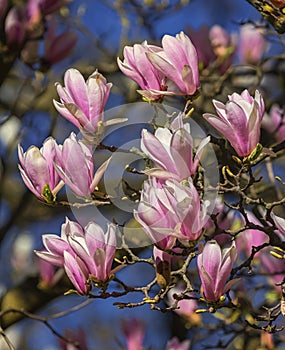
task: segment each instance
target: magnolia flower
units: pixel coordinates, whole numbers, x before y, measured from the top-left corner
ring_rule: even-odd
[[[89,281],[89,272],[86,266],[82,261],[82,260],[77,257],[76,258],[72,256],[69,252],[65,251],[63,252],[64,260],[64,267],[66,274],[78,293],[78,294],[83,295],[87,295],[91,289]]]
[[[275,138],[280,142],[284,140],[285,140],[285,121],[284,117],[285,111],[281,107],[274,103],[270,109],[269,114],[265,114],[265,115],[262,122],[262,126],[263,126],[265,130],[274,135]]]
[[[147,56],[155,68],[177,85],[179,92],[163,92],[162,94],[168,95],[167,94],[193,95],[199,87],[200,83],[198,67],[198,59],[197,52],[189,37],[182,32],[181,32],[174,37],[166,34],[162,39],[162,44],[163,50],[158,52],[148,53]]]
[[[55,157],[55,148],[56,144],[53,138],[49,138],[43,143],[43,147],[39,150],[36,146],[32,146],[25,152],[23,152],[23,148],[18,144],[18,155],[20,163],[19,166],[20,173],[25,184],[39,199],[47,201],[53,201],[55,196],[64,183],[59,184],[60,179],[54,168],[53,162]]]
[[[9,11],[5,19],[5,33],[7,45],[11,48],[20,49],[25,39],[26,34],[24,16],[20,8],[14,7],[12,7]]]
[[[175,256],[171,255],[165,251],[160,249],[155,246],[153,248],[153,253],[154,261],[156,265],[157,268],[159,264],[163,262],[167,263],[170,267],[171,263],[173,257],[175,260]]]
[[[61,236],[56,235],[52,234],[44,234],[42,237],[43,244],[45,249],[40,251],[35,251],[36,255],[41,258],[53,265],[60,267],[64,267],[64,259],[63,252],[66,251],[75,257],[76,255],[69,243],[68,238],[72,233],[72,232],[76,232],[78,237],[80,234],[83,240],[84,236],[84,231],[82,227],[78,223],[71,221],[66,217],[66,221],[61,227]]]
[[[154,135],[145,129],[142,130],[141,149],[154,163],[157,168],[150,169],[146,171],[146,174],[160,178],[165,180],[171,178],[180,181],[193,175],[196,171],[204,148],[208,143],[210,139],[209,137],[202,140],[196,152],[195,158],[193,155],[193,140],[190,131],[190,123],[184,124],[182,114],[179,114],[173,121],[170,129],[166,128],[159,128],[156,130]]]
[[[284,240],[285,234],[285,219],[274,214],[272,210],[271,212],[271,217],[273,220],[276,227],[277,228],[279,237],[283,240]]]
[[[240,33],[238,49],[238,56],[241,63],[245,63],[254,65],[259,63],[266,49],[266,41],[263,35],[263,31],[250,24],[244,24],[240,29]]]
[[[47,234],[42,237],[44,246],[47,251],[36,251],[37,256],[57,266],[64,267],[65,271],[67,275],[79,294],[83,295],[88,294],[91,288],[90,280],[95,283],[107,281],[112,272],[112,265],[116,250],[116,225],[110,224],[105,235],[101,227],[94,222],[89,222],[84,229],[77,223],[66,219],[66,223],[62,225],[61,233],[61,237],[51,234]]]
[[[5,19],[5,23],[4,27],[6,39],[6,43],[10,48],[20,50],[23,48],[24,44],[26,38],[33,38],[37,37],[42,34],[43,25],[42,18],[42,14],[40,9],[39,0],[28,0],[23,6],[19,6],[15,5],[9,10]],[[6,7],[5,1],[3,5],[5,7],[0,10],[0,17],[1,15],[1,10],[3,11],[3,16],[6,11]],[[2,6],[1,2],[0,6]]]
[[[220,196],[218,196],[215,201],[215,205],[212,211],[212,215],[210,219],[208,219],[204,226],[204,229],[206,229],[208,234],[210,235],[215,232],[216,228],[216,224],[218,224],[219,228],[223,230],[228,230],[232,227],[232,223],[234,219],[234,216],[233,211],[229,211],[224,202],[223,198]]]
[[[167,303],[169,306],[173,306],[176,302],[177,308],[173,310],[177,315],[179,315],[185,319],[191,324],[194,325],[198,325],[201,321],[201,315],[195,312],[198,308],[197,300],[194,299],[194,297],[193,293],[188,293],[185,295],[185,293],[181,284],[170,289],[167,295]],[[184,292],[185,298],[186,299],[180,299],[178,302],[175,296],[180,296],[182,292]],[[187,297],[191,297],[192,295],[193,299]]]
[[[65,58],[69,56],[75,45],[77,41],[77,37],[75,33],[67,30],[57,36],[56,31],[56,26],[54,21],[50,19],[48,26],[45,38],[44,54],[42,60],[45,66],[49,67],[54,64],[59,62]]]
[[[203,68],[207,67],[216,60],[216,56],[212,47],[211,42],[209,36],[209,28],[206,26],[204,26],[196,30],[192,29],[194,28],[189,28],[187,31],[188,35],[189,33],[190,38],[196,49],[198,57],[199,62]]]
[[[281,287],[280,283],[284,280],[285,262],[285,258],[276,258],[275,256],[271,255],[272,249],[272,247],[267,247],[269,248],[262,249],[259,258],[260,256],[260,266],[263,271],[267,273],[269,279],[279,293],[281,293]]]
[[[28,0],[28,1],[25,7],[25,29],[29,32],[29,36],[34,36],[32,35],[36,34],[42,19],[42,15],[40,9],[38,1],[30,0]]]
[[[220,57],[226,57],[233,52],[233,47],[231,38],[227,31],[219,25],[215,25],[210,28],[209,33],[209,38],[213,49],[217,58]]]
[[[143,344],[145,333],[145,326],[142,322],[137,319],[133,318],[135,319],[126,320],[122,320],[122,330],[126,339],[127,346],[126,350],[142,350],[144,349]]]
[[[60,349],[63,350],[77,350],[78,346],[70,342],[68,344],[67,339],[78,344],[81,350],[88,350],[87,345],[86,335],[82,328],[78,328],[80,329],[74,330],[66,329],[64,332],[64,340],[59,338],[58,341],[59,341]]]
[[[203,224],[205,207],[201,208],[200,199],[197,191],[190,178],[184,185],[174,180],[168,180],[162,185],[158,182],[156,178],[151,178],[144,183],[138,208],[134,213],[135,218],[142,227],[146,233],[159,248],[164,249],[172,249],[177,239],[183,242],[188,241],[195,241],[201,235]]]
[[[63,87],[58,83],[56,83],[57,92],[60,98],[60,102],[54,100],[54,105],[58,112],[82,131],[88,133],[93,134],[98,131],[98,126],[103,120],[103,111],[109,95],[112,84],[107,82],[106,80],[97,70],[89,76],[86,82],[80,72],[73,68],[67,70],[64,76],[65,87]]]
[[[255,91],[255,98],[252,97],[246,89],[240,94],[234,93],[228,97],[229,101],[225,104],[216,100],[212,100],[218,116],[211,114],[203,114],[204,118],[224,136],[228,140],[239,156],[244,157],[250,155],[251,153],[256,147],[259,141],[260,135],[261,123],[264,113],[265,108],[263,98],[258,90]]]
[[[142,90],[137,90],[140,94],[150,101],[158,99],[161,97],[159,91],[163,91],[166,89],[165,82],[165,76],[161,73],[152,65],[147,56],[147,54],[161,52],[162,48],[152,45],[148,45],[146,41],[141,44],[136,44],[132,47],[128,46],[124,47],[124,61],[122,62],[119,58],[117,59],[118,65],[121,71],[127,76],[133,80],[139,85]],[[155,93],[150,90],[159,90],[158,93]]]
[[[182,342],[179,341],[178,338],[175,337],[168,341],[168,342],[165,350],[188,350],[190,347],[190,340],[185,340]]]
[[[40,289],[45,289],[53,287],[58,281],[58,277],[62,277],[61,271],[62,273],[62,269],[56,272],[55,267],[54,265],[45,260],[39,258],[37,262],[38,267],[39,279],[40,280],[38,285]]]
[[[255,229],[247,229],[239,234],[235,240],[237,251],[239,253],[242,251],[244,251],[246,258],[249,258],[252,252],[252,248],[260,246],[264,244],[265,243],[269,243],[269,238],[267,234],[262,231]],[[247,212],[247,216],[249,221],[256,225],[261,225],[261,224],[257,219],[251,212]],[[255,253],[254,257],[258,257],[259,256],[261,251],[259,251]],[[245,224],[244,220],[242,218],[242,223]]]
[[[202,251],[198,255],[197,263],[198,265],[198,270],[202,284],[203,294],[207,302],[212,303],[219,301],[221,296],[229,290],[232,286],[235,281],[230,281],[226,283],[231,271],[237,256],[235,244],[234,243],[229,247],[225,248],[221,248],[219,244],[214,240],[209,240],[205,245]]]
[[[79,196],[86,197],[90,195],[95,189],[102,177],[108,165],[110,158],[102,164],[94,175],[94,164],[92,154],[92,147],[86,144],[81,141],[77,141],[74,133],[71,133],[70,137],[66,139],[62,145],[56,145],[56,156],[54,161],[56,170],[66,185],[69,186],[72,191]]]
[[[111,273],[111,269],[116,250],[116,226],[112,224],[108,225],[107,233],[105,234],[100,226],[94,222],[89,222],[84,229],[84,237],[79,231],[79,235],[76,231],[69,232],[68,237],[69,243],[76,255],[78,257],[82,260],[87,268],[89,273],[94,280],[95,281],[106,282]]]
[[[220,73],[224,73],[232,63],[232,59],[234,50],[235,49],[232,38],[230,36],[223,28],[218,25],[215,25],[210,28],[204,26],[195,31],[192,28],[188,30],[190,38],[194,45],[197,51],[198,57],[199,62],[202,69],[207,67],[211,64],[213,64],[213,67],[217,67]]]

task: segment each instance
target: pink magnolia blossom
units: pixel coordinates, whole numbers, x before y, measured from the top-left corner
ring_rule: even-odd
[[[112,224],[109,225],[105,234],[100,226],[94,222],[89,222],[84,229],[77,223],[66,219],[66,223],[62,225],[61,233],[61,237],[51,234],[47,234],[42,236],[45,251],[36,251],[37,256],[54,265],[64,268],[67,275],[79,294],[84,295],[90,291],[91,286],[89,281],[91,277],[92,282],[106,282],[112,272],[112,265],[116,250],[116,227]]]
[[[54,105],[58,112],[77,127],[84,133],[95,134],[98,130],[99,124],[103,122],[103,111],[109,95],[112,84],[107,82],[106,80],[97,70],[89,76],[86,82],[80,72],[73,68],[67,70],[64,76],[65,87],[63,87],[58,83],[56,83],[57,92],[60,98],[60,102],[54,100]]]
[[[234,93],[228,97],[228,102],[225,104],[216,100],[212,100],[218,115],[208,114],[209,113],[203,115],[206,120],[214,127],[228,140],[239,156],[244,157],[250,155],[257,145],[259,141],[260,135],[261,123],[264,113],[265,108],[263,98],[258,90],[255,91],[255,98],[252,97],[246,89],[240,94]]]
[[[200,64],[204,68],[208,67],[210,64],[214,62],[217,58],[214,52],[209,36],[209,27],[205,26],[204,26],[196,30],[195,30],[191,28],[188,29],[187,32],[196,49],[198,57],[198,60]]]
[[[22,46],[25,39],[26,34],[24,16],[23,12],[20,8],[16,7],[12,7],[9,11],[6,17],[5,22],[5,32],[7,45],[11,48],[20,49]]]
[[[219,196],[218,196],[215,202],[215,205],[213,209],[212,214],[215,218],[215,220],[214,220],[210,217],[207,221],[204,226],[204,229],[206,229],[208,234],[212,234],[216,230],[216,226],[215,222],[217,223],[219,228],[223,230],[227,230],[231,228],[233,220],[233,211],[229,211],[227,207],[224,203],[223,197]]]
[[[67,251],[63,251],[64,263],[64,267],[66,274],[78,293],[78,294],[83,295],[87,295],[89,292],[91,288],[89,282],[88,284],[89,278],[89,272],[86,266],[82,260],[76,256],[77,257],[75,257]]]
[[[39,258],[37,262],[38,268],[39,278],[39,282],[38,287],[41,289],[48,289],[54,287],[59,281],[62,278],[64,271],[63,269],[57,269],[54,265],[47,261],[43,259]]]
[[[42,15],[40,10],[38,1],[32,0],[28,0],[28,1],[25,8],[25,27],[30,36],[31,35],[36,34],[42,19]]]
[[[144,183],[138,208],[134,213],[134,217],[142,226],[147,235],[156,243],[159,248],[164,249],[173,249],[177,238],[182,242],[191,241],[195,241],[201,235],[205,212],[205,207],[201,208],[200,199],[197,191],[190,178],[184,185],[174,180],[168,180],[162,185],[158,182],[156,178],[151,178]]]
[[[230,289],[235,281],[230,281],[227,283],[232,268],[237,256],[235,244],[233,242],[230,247],[222,248],[220,246],[215,240],[209,240],[205,245],[202,251],[198,255],[197,263],[198,265],[198,270],[202,284],[203,294],[207,302],[212,303],[219,301],[221,296]]]
[[[56,145],[56,156],[54,161],[56,170],[66,185],[69,186],[72,191],[79,196],[85,197],[89,196],[95,189],[103,175],[109,163],[109,159],[101,165],[94,175],[94,164],[92,154],[92,147],[86,144],[81,141],[77,141],[75,134],[71,133],[70,137],[64,141],[63,145]]]
[[[252,247],[257,247],[269,242],[269,237],[262,231],[255,229],[247,229],[239,234],[235,240],[237,250],[238,254],[242,251],[245,253],[246,259],[247,257],[248,259],[252,252]],[[254,223],[253,224],[262,226],[261,224],[257,219],[251,212],[247,212],[247,216],[250,222]],[[258,257],[259,256],[261,251],[255,253],[254,257]],[[241,221],[244,223],[244,220]]]
[[[190,38],[194,45],[197,51],[199,63],[202,69],[207,67],[211,65],[218,68],[219,72],[224,73],[228,69],[232,62],[233,55],[235,48],[232,37],[219,25],[215,25],[210,28],[205,26],[195,31],[192,28],[188,30]]]
[[[63,252],[66,251],[75,257],[76,255],[69,243],[68,238],[74,232],[79,235],[84,239],[84,231],[82,227],[76,222],[70,221],[67,217],[65,223],[61,227],[61,236],[56,235],[52,234],[43,234],[42,239],[45,250],[35,251],[37,256],[54,265],[60,267],[64,267],[64,261]]]
[[[159,128],[156,130],[154,135],[146,130],[142,130],[141,148],[144,153],[153,161],[156,167],[152,169],[147,170],[146,174],[165,180],[171,178],[180,181],[191,176],[196,173],[199,162],[204,148],[208,143],[210,139],[208,137],[202,140],[196,152],[195,156],[193,156],[193,140],[190,131],[190,124],[184,124],[182,114],[179,114],[173,121],[170,129],[166,128]]]
[[[156,266],[161,262],[165,262],[171,265],[172,258],[174,258],[175,257],[169,254],[169,253],[154,246],[153,249],[153,255]]]
[[[238,44],[238,56],[241,63],[250,64],[254,65],[259,63],[267,47],[265,38],[261,29],[254,26],[250,24],[246,24],[240,27],[240,34]]]
[[[214,51],[216,56],[219,57],[228,57],[231,52],[232,54],[233,49],[233,45],[231,37],[225,29],[218,25],[215,25],[210,28],[209,33],[209,38]]]
[[[56,27],[55,23],[52,19],[48,24],[48,28],[46,33],[45,40],[44,54],[42,58],[43,63],[48,67],[63,60],[64,59],[69,56],[73,49],[77,41],[77,37],[75,33],[67,30],[60,34],[56,34]]]
[[[200,81],[198,67],[198,56],[195,48],[189,37],[182,32],[181,32],[174,37],[166,34],[162,39],[162,44],[163,50],[158,52],[148,53],[148,57],[154,67],[173,82],[175,83],[179,90],[178,92],[162,92],[166,95],[170,94],[179,95],[193,95],[200,86]]]
[[[189,350],[190,346],[190,340],[185,340],[181,342],[177,339],[179,338],[174,337],[169,341],[168,342],[165,350]]]
[[[265,114],[264,119],[263,117],[262,125],[266,131],[270,132],[269,133],[274,135],[278,142],[282,142],[285,138],[285,121],[284,117],[285,113],[284,109],[277,105],[278,104],[273,104],[271,108],[270,109],[269,114]]]
[[[216,61],[215,59],[214,65],[218,67],[219,72],[223,74],[230,67],[232,63],[235,50],[235,45],[234,41],[232,37],[225,29],[218,25],[215,25],[210,28],[209,33],[209,38],[214,52],[216,56]]]
[[[13,6],[9,11],[5,19],[5,30],[6,40],[7,44],[10,48],[20,50],[23,48],[24,42],[26,38],[32,38],[41,34],[42,34],[42,15],[39,6],[38,0],[28,0],[26,4],[22,6]]]
[[[64,334],[65,338],[77,343],[79,346],[81,350],[88,350],[87,346],[86,335],[82,328],[76,329],[78,330],[73,331],[69,329],[65,330]],[[61,350],[78,350],[78,346],[76,346],[70,342],[71,343],[67,343],[65,340],[59,339],[59,343],[60,347]]]
[[[271,218],[272,218],[277,229],[278,230],[277,233],[280,238],[280,239],[284,240],[285,236],[285,219],[279,216],[277,216],[272,210],[271,214]]]
[[[48,201],[50,199],[45,196],[44,191],[47,185],[51,191],[53,195],[57,195],[56,194],[62,186],[60,183],[60,179],[57,173],[54,168],[55,148],[55,142],[53,138],[49,138],[43,143],[43,147],[39,149],[35,146],[31,146],[25,153],[20,145],[18,147],[18,155],[20,163],[19,166],[20,173],[25,184],[39,199]]]
[[[172,306],[177,302],[177,309],[174,309],[173,311],[187,320],[190,324],[194,324],[198,325],[199,324],[201,320],[201,316],[199,314],[195,312],[198,308],[198,305],[197,300],[189,298],[187,297],[194,297],[193,293],[186,293],[185,298],[178,301],[178,303],[174,296],[175,295],[179,296],[183,291],[183,289],[181,285],[176,285],[176,286],[170,289],[167,295],[168,300],[167,305]]]
[[[162,48],[152,45],[148,45],[146,41],[141,44],[136,44],[132,47],[128,46],[125,47],[123,52],[124,56],[124,61],[122,61],[118,58],[117,62],[120,69],[125,75],[135,81],[139,85],[142,90],[138,90],[139,93],[147,99],[151,101],[161,98],[159,91],[163,91],[166,89],[165,82],[165,76],[152,65],[147,56],[147,54],[154,53],[158,53],[162,51]],[[157,93],[152,92],[151,90],[157,90]]]
[[[135,318],[128,320],[122,320],[122,330],[126,340],[127,346],[126,350],[142,350],[144,349],[143,344],[145,333],[145,327],[144,323]]]
[[[87,268],[90,275],[98,281],[104,282],[110,277],[112,265],[116,250],[116,226],[112,224],[108,225],[107,233],[104,233],[101,227],[94,222],[90,222],[85,227],[83,236],[75,231],[69,232],[68,235],[69,244],[77,256],[83,261]]]
[[[39,274],[41,282],[41,285],[47,286],[52,285],[53,280],[55,272],[55,266],[50,263],[42,259],[38,259],[38,264]]]
[[[268,275],[268,276],[275,288],[280,294],[281,292],[281,287],[280,285],[276,285],[276,283],[279,284],[283,281],[284,277],[285,265],[285,260],[284,258],[280,259],[273,256],[269,253],[272,251],[272,247],[268,247],[268,248],[262,250],[260,254],[260,266],[262,270],[269,274]]]

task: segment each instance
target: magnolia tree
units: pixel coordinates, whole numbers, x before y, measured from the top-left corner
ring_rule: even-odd
[[[285,286],[284,271],[285,267],[284,170],[283,160],[285,143],[284,114],[284,38],[265,22],[240,24],[232,35],[218,25],[197,30],[186,28],[174,35],[164,35],[160,41],[152,39],[126,46],[107,64],[113,68],[114,84],[111,75],[95,66],[88,74],[77,65],[66,68],[63,79],[55,83],[55,93],[46,96],[46,102],[53,114],[72,129],[64,140],[55,120],[41,147],[24,144],[17,135],[18,151],[18,169],[27,191],[16,206],[10,221],[3,226],[1,233],[2,241],[20,210],[34,197],[35,215],[51,215],[51,211],[59,213],[61,223],[55,233],[46,225],[42,230],[42,245],[38,244],[33,254],[34,273],[16,286],[3,292],[1,318],[2,334],[7,348],[14,349],[13,340],[5,333],[6,329],[24,317],[43,323],[55,334],[60,349],[95,349],[88,342],[83,320],[80,330],[60,332],[50,323],[51,319],[74,313],[87,304],[92,309],[94,299],[101,303],[111,299],[115,308],[122,309],[121,340],[117,340],[116,348],[131,350],[152,349],[144,334],[151,331],[139,317],[124,318],[124,309],[148,307],[161,313],[176,314],[177,326],[167,344],[161,343],[159,349],[176,350],[220,348],[227,349],[275,349],[284,347]],[[68,8],[63,1],[31,1],[18,5],[2,0],[0,12],[1,26],[1,80],[4,87],[12,70],[19,61],[33,72],[33,88],[43,87],[38,95],[34,90],[34,100],[38,99],[47,87],[44,80],[55,64],[69,56],[76,43],[75,34],[67,30],[60,34],[55,33],[55,18],[63,18]],[[77,305],[69,310],[44,317],[32,312],[56,297],[68,298],[76,294]],[[283,1],[262,2],[257,7],[267,19],[282,18]],[[132,98],[110,109],[106,108],[113,88]],[[158,4],[134,5],[144,19],[149,11],[162,11]],[[148,282],[138,283],[131,272],[137,265],[148,273]],[[3,126],[19,113],[19,109],[15,108],[2,119]],[[26,263],[17,252],[13,256],[14,266]],[[2,160],[2,179],[6,169]],[[276,31],[283,31],[280,24]],[[170,6],[184,6],[179,3]]]

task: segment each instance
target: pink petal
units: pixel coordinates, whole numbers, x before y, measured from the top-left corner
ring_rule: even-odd
[[[202,264],[205,270],[209,274],[215,285],[217,280],[218,278],[219,280],[219,271],[221,267],[222,256],[221,253],[221,249],[219,245],[215,240],[211,240],[206,243],[203,250],[202,255]]]
[[[141,148],[144,153],[149,156],[154,163],[163,169],[171,172],[176,173],[175,163],[170,154],[169,144],[163,144],[163,142],[155,136],[143,128],[142,135],[141,144]],[[171,132],[167,129],[164,130],[165,137],[167,136],[171,137]]]
[[[63,256],[64,251],[66,250],[71,251],[71,249],[68,243],[60,237],[56,235],[52,234],[44,234],[42,237],[43,243],[46,249],[51,253],[57,256]]]
[[[83,77],[79,71],[73,68],[67,70],[64,76],[64,80],[65,86],[71,97],[73,102],[78,106],[79,106],[85,115],[89,118],[89,104],[87,92],[87,89],[85,81]]]
[[[108,273],[111,271],[107,271],[106,268],[105,264],[106,260],[106,253],[103,249],[99,248],[97,248],[93,256],[95,262],[96,270],[97,271],[92,271],[92,272],[98,280],[99,280],[104,282],[108,277]]]
[[[34,251],[37,256],[45,261],[46,261],[52,264],[53,265],[57,266],[62,267],[64,262],[63,260],[63,256],[55,256],[54,254],[44,251],[36,251],[36,250]]]
[[[95,189],[99,183],[106,170],[111,159],[110,157],[109,159],[104,162],[97,170],[91,184],[90,185],[90,193],[92,193]]]
[[[42,200],[43,199],[42,195],[42,191],[41,190],[39,191],[35,188],[33,184],[26,173],[20,165],[18,165],[19,170],[22,177],[22,179],[27,188],[38,198]]]
[[[72,115],[64,105],[64,104],[57,102],[59,101],[53,100],[53,103],[58,112],[59,113],[65,118],[73,124],[78,128],[80,128],[80,124],[77,118],[74,117],[74,115]]]
[[[89,275],[88,271],[84,265],[83,262],[81,262],[79,258],[75,259],[69,252],[64,252],[64,268],[68,277],[78,292],[78,293],[84,295],[85,293],[86,295],[89,290],[88,286],[86,284]]]

